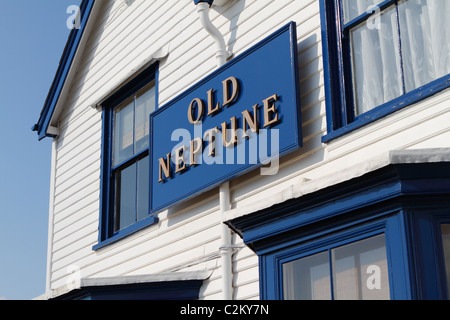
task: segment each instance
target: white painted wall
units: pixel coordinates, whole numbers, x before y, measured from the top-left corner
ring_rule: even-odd
[[[102,0],[102,7],[90,37],[59,119],[60,135],[56,138],[54,186],[50,210],[54,215],[51,220],[53,231],[49,255],[49,285],[51,289],[61,288],[70,280],[70,266],[78,266],[83,278],[150,274],[174,271],[208,270],[212,275],[200,292],[203,299],[219,299],[221,291],[221,272],[219,254],[220,236],[219,190],[214,190],[194,200],[159,214],[160,222],[121,241],[97,251],[92,250],[98,239],[101,138],[101,113],[90,106],[115,89],[125,73],[129,74],[143,61],[163,46],[170,45],[170,55],[160,64],[159,101],[160,107],[212,71],[216,65],[214,40],[202,29],[192,0],[136,0],[127,6],[124,1]],[[233,0],[227,7],[211,9],[211,20],[221,31],[230,50],[237,55],[290,21],[296,21],[298,29],[299,66],[304,142],[304,149],[282,159],[279,175],[273,176],[260,176],[258,170],[231,182],[233,209],[250,206],[304,179],[319,180],[388,150],[440,147],[449,147],[450,135],[450,94],[448,90],[327,144],[321,144],[321,138],[326,132],[323,68],[320,27],[319,4],[318,0]],[[233,272],[234,298],[239,299],[259,299],[258,260],[254,253],[242,244],[242,240],[234,234],[233,243],[243,247],[233,255]]]

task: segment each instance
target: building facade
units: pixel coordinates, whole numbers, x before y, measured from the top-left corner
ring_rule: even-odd
[[[450,3],[436,0],[222,0],[208,1],[84,0],[80,6],[79,23],[71,32],[56,75],[37,123],[33,128],[39,139],[53,139],[50,202],[46,299],[403,299],[448,299],[450,293]],[[239,162],[240,146],[247,148]]]

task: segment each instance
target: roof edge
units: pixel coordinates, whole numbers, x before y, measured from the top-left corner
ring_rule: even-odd
[[[56,107],[63,88],[66,82],[70,70],[88,22],[95,0],[82,0],[80,7],[80,27],[72,29],[67,40],[58,68],[41,112],[38,122],[32,126],[31,130],[37,132],[39,141],[47,137],[55,137],[54,133],[48,131],[50,124],[50,122]]]

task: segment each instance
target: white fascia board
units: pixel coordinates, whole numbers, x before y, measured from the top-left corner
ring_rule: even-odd
[[[151,274],[147,275],[127,276],[118,277],[98,278],[91,278],[81,279],[81,287],[94,287],[101,286],[124,285],[132,284],[165,282],[180,281],[201,280],[205,280],[209,278],[210,274],[205,271],[201,271],[195,272],[177,272],[171,273]]]

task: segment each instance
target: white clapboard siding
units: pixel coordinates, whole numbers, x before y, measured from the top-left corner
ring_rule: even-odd
[[[216,69],[216,48],[213,40],[201,26],[195,6],[191,0],[134,0],[129,6],[123,1],[104,0],[85,48],[59,119],[60,134],[57,139],[54,196],[53,243],[51,247],[51,288],[56,289],[68,283],[74,266],[80,269],[81,275],[88,278],[151,274],[166,272],[206,271],[211,275],[200,290],[200,299],[220,299],[222,288],[221,260],[219,252],[221,219],[217,189],[159,214],[159,223],[138,232],[119,242],[96,251],[91,250],[98,240],[102,123],[101,112],[91,107],[123,84],[125,74],[129,74],[153,53],[167,45],[171,53],[159,65],[159,103],[160,107]],[[306,180],[320,179],[368,159],[386,150],[448,146],[450,139],[450,108],[446,102],[450,97],[448,90],[327,144],[321,143],[321,138],[326,132],[326,114],[319,4],[318,0],[237,0],[223,8],[213,7],[210,13],[212,21],[224,36],[227,47],[237,56],[290,21],[297,22],[299,83],[302,116],[303,148],[281,159],[277,176],[261,176],[258,169],[231,182],[232,208],[242,208],[266,201],[270,205],[271,195]],[[258,257],[234,233],[232,242],[237,248],[233,255],[233,294],[236,299],[259,299],[259,272]]]
[[[145,32],[138,29],[149,18],[139,9],[152,9],[136,0],[136,9],[125,15],[123,11],[124,20],[120,21],[120,12],[111,20],[104,18],[98,24],[106,24],[106,28],[97,28],[91,39],[77,77],[72,89],[73,94],[61,116],[55,194],[55,217],[52,271],[54,288],[64,284],[67,276],[67,267],[75,264],[82,268],[83,276],[91,277],[162,272],[179,268],[193,269],[197,260],[217,254],[219,244],[219,225],[220,217],[216,211],[205,215],[199,212],[192,216],[192,221],[188,222],[183,218],[176,228],[168,225],[175,217],[161,215],[159,227],[153,227],[96,253],[92,252],[91,246],[95,244],[98,221],[98,188],[99,170],[94,168],[99,165],[101,134],[101,118],[98,112],[88,106],[100,91],[114,90],[107,85],[113,78],[131,68],[130,61],[139,60],[139,55],[146,56],[139,48],[148,48],[152,46],[141,40],[144,36],[132,38],[128,36],[131,31],[141,36]],[[168,99],[199,80],[214,69],[215,53],[212,49],[212,41],[200,25],[194,8],[190,8],[190,15],[185,13],[190,3],[181,1],[156,19],[163,26],[167,20],[166,13],[173,19],[173,25],[182,25],[179,35],[173,33],[166,43],[175,44],[167,61],[160,69],[160,102]],[[317,5],[312,1],[300,6],[293,1],[249,1],[248,6],[250,10],[234,9],[224,13],[210,12],[214,23],[218,23],[238,54],[291,20],[294,11],[300,18],[302,8],[308,11],[305,21],[310,21],[311,13]],[[234,285],[237,298],[257,298],[259,293],[257,257],[247,248],[242,248],[234,256]],[[215,298],[221,293],[220,259],[202,262],[213,274],[201,294],[205,298]],[[105,5],[105,12],[117,10],[116,4]],[[304,23],[309,34],[319,27]],[[164,10],[164,4],[157,1],[152,5]],[[224,16],[234,21],[232,27]],[[314,74],[311,66],[305,73]],[[269,21],[262,27],[258,21]],[[150,25],[143,25],[143,29],[151,29]],[[309,68],[307,62],[300,67]],[[182,230],[191,230],[190,234]],[[275,19],[276,12],[280,17]],[[184,212],[178,216],[189,214]],[[163,31],[160,36],[168,33]]]

